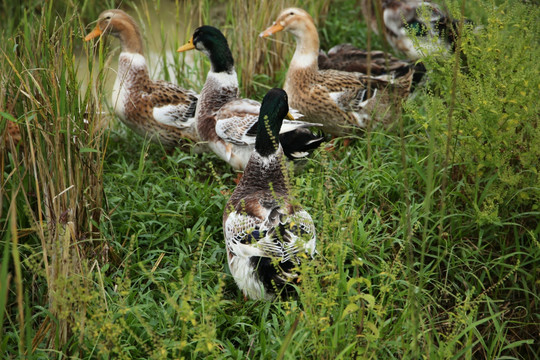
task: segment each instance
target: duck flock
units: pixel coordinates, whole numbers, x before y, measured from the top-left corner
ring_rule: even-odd
[[[151,80],[143,49],[140,28],[133,18],[121,10],[114,9],[101,12],[94,29],[85,38],[86,42],[109,34],[118,38],[121,44],[117,75],[112,94],[112,103],[115,113],[121,121],[136,133],[169,148],[181,145],[184,140],[200,143],[243,174],[225,207],[223,215],[223,229],[230,272],[246,298],[272,300],[293,293],[299,278],[298,270],[300,263],[313,258],[316,253],[316,229],[311,216],[291,194],[289,162],[295,163],[305,158],[324,141],[322,132],[335,136],[345,136],[359,133],[370,124],[388,123],[394,118],[403,100],[409,96],[412,85],[424,71],[417,61],[433,50],[451,51],[457,23],[446,17],[439,7],[431,3],[418,0],[382,0],[379,9],[374,8],[370,0],[362,0],[363,13],[373,31],[383,34],[396,51],[408,57],[405,61],[380,51],[365,51],[348,44],[337,45],[326,53],[320,50],[318,33],[312,17],[301,8],[284,9],[271,25],[259,35],[265,38],[281,31],[291,32],[296,42],[296,50],[289,65],[283,89],[275,88],[267,92],[261,103],[239,97],[239,85],[233,57],[226,38],[219,29],[206,25],[196,28],[188,43],[179,48],[178,53],[195,49],[208,56],[211,66],[200,93],[160,80]]]

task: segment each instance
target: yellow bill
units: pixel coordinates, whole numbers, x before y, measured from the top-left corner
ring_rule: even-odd
[[[291,120],[295,120],[295,119],[291,113],[289,111],[286,116],[287,119]]]
[[[189,42],[177,49],[177,52],[182,52],[190,50],[195,49],[195,47],[193,43],[193,37],[191,37],[189,41]]]

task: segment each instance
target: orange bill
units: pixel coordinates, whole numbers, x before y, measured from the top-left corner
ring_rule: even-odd
[[[271,35],[281,31],[285,29],[284,28],[281,24],[275,23],[274,24],[262,32],[259,36],[262,37],[267,37]]]
[[[88,41],[97,37],[101,35],[102,33],[101,28],[100,30],[99,25],[96,25],[96,26],[93,31],[88,34],[84,39],[86,41]]]
[[[190,50],[195,49],[195,47],[193,43],[193,37],[191,37],[189,41],[189,42],[177,49],[177,52],[182,52]]]

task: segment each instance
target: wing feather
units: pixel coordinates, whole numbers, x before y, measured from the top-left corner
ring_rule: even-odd
[[[302,209],[288,215],[283,207],[268,211],[268,216],[263,220],[257,217],[235,211],[229,214],[224,227],[226,243],[229,251],[238,256],[247,257],[256,256],[277,259],[283,263],[289,261],[297,262],[297,255],[300,251],[314,256],[316,237],[313,221],[309,213]]]
[[[190,90],[186,90],[174,84],[163,81],[155,81],[151,89],[152,91],[147,95],[150,99],[152,106],[152,113],[155,120],[163,124],[176,127],[182,129],[193,126],[195,119],[195,113],[198,99],[198,95],[194,92]]]
[[[237,99],[226,104],[216,113],[216,132],[219,137],[228,142],[238,145],[251,145],[255,143],[255,134],[251,129],[257,124],[260,105],[260,103],[249,99]]]
[[[248,99],[238,99],[225,104],[216,114],[217,123],[215,128],[218,136],[227,142],[237,145],[254,145],[256,137],[260,104],[259,102]],[[321,124],[317,124],[296,120],[303,117],[297,110],[289,109],[295,120],[284,120],[279,134],[281,134],[293,131],[297,129],[315,126],[322,126]]]

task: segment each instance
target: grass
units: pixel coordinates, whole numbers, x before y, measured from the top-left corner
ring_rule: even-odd
[[[526,359],[538,357],[540,228],[538,168],[538,34],[538,7],[514,1],[466,6],[466,15],[485,26],[476,36],[466,33],[460,58],[425,59],[431,78],[405,106],[393,129],[374,128],[368,136],[359,136],[348,148],[315,152],[303,172],[293,178],[294,193],[316,222],[319,255],[303,268],[297,298],[269,303],[244,300],[226,266],[221,218],[223,207],[234,188],[234,172],[211,154],[195,155],[178,149],[172,153],[145,141],[110,119],[103,88],[115,40],[92,49],[81,40],[100,10],[88,1],[76,7],[71,3],[34,3],[26,7],[4,4],[1,12],[3,49],[0,53],[0,134],[10,119],[21,126],[22,142],[16,146],[1,136],[0,246],[2,253],[0,272],[0,351],[8,358],[307,358],[322,359],[405,358],[455,359],[488,358]],[[245,93],[259,100],[268,88],[281,84],[293,46],[289,35],[276,42],[255,41],[256,35],[273,21],[281,3],[218,4],[203,0],[183,6],[179,2],[172,17],[178,25],[180,37],[158,31],[167,44],[159,53],[162,62],[169,59],[167,52],[184,43],[196,26],[214,19],[228,36]],[[346,41],[364,46],[366,29],[350,1],[307,3],[320,28],[322,48]],[[199,90],[209,65],[198,55],[189,78],[182,57],[175,55],[173,70],[164,66],[160,76]],[[140,23],[163,29],[162,24],[147,21],[155,8],[125,1],[121,6],[133,12]],[[86,87],[77,76],[77,53],[96,59],[82,64],[96,80]],[[447,3],[453,13],[460,14],[460,3]],[[246,12],[260,14],[244,22]],[[373,34],[373,47],[384,45]]]

